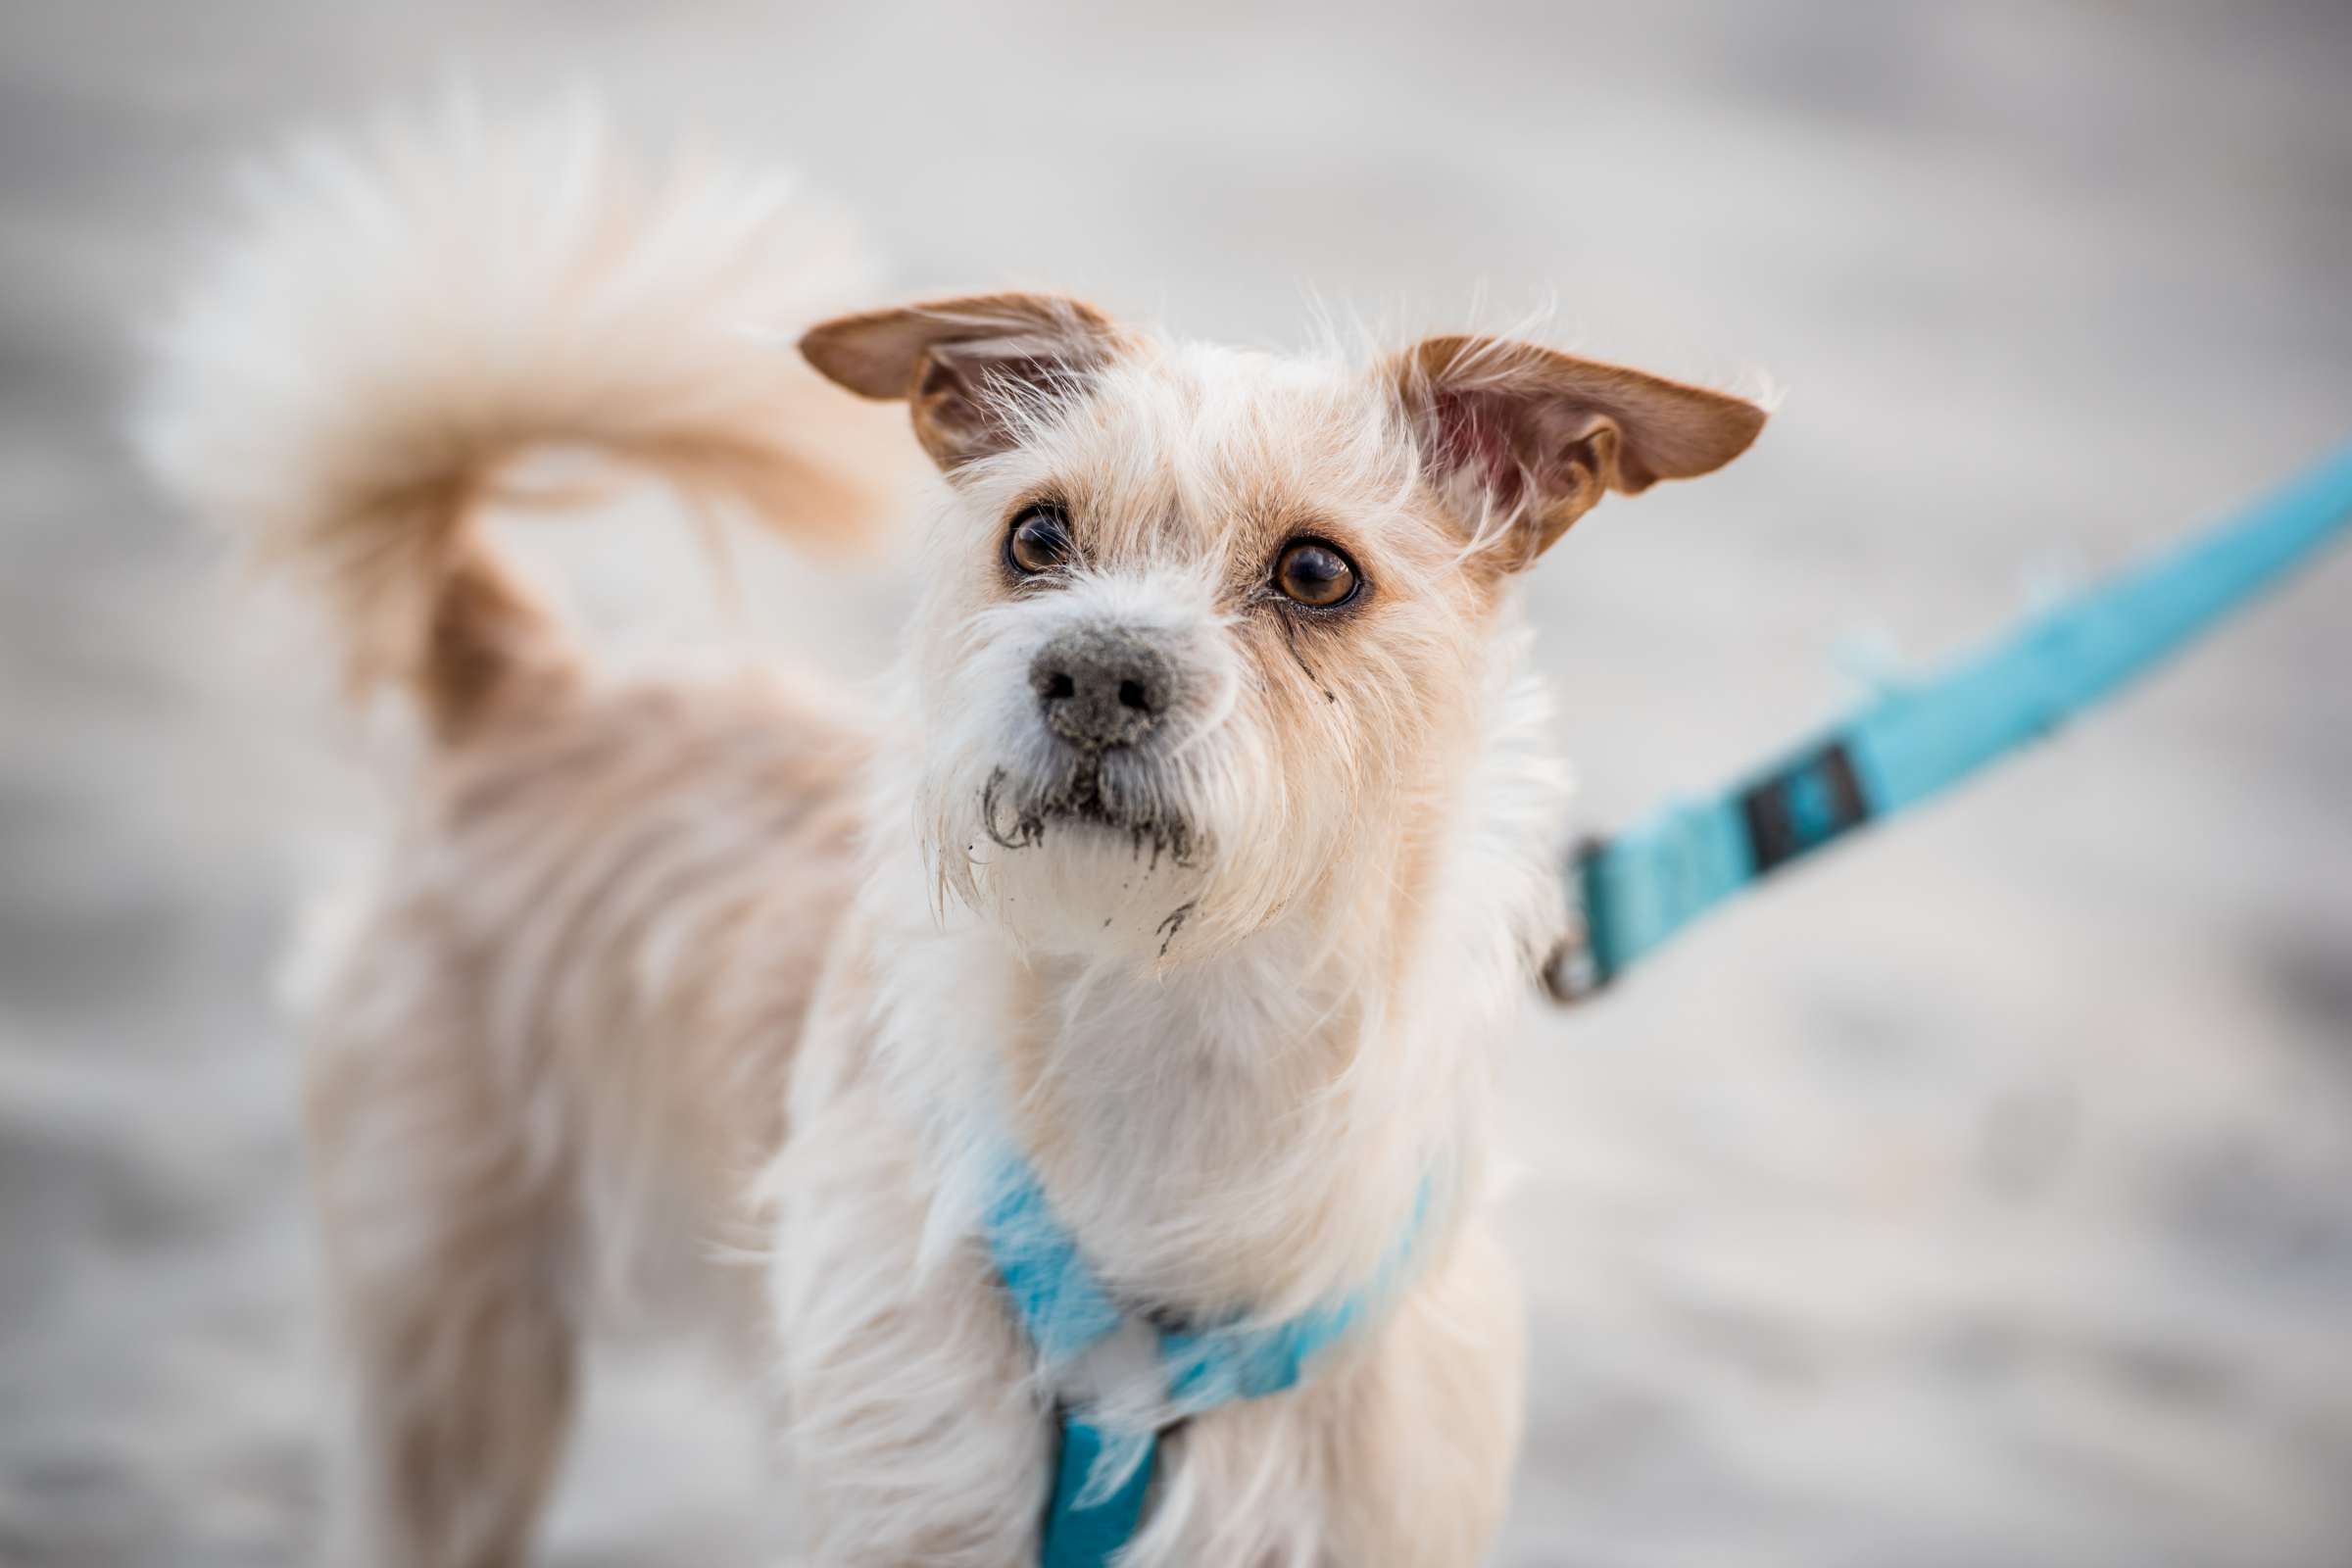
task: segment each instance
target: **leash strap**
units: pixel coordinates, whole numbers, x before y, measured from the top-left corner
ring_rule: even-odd
[[[2352,522],[2352,448],[2346,448],[2244,511],[2174,551],[2040,613],[2009,636],[1919,682],[1888,689],[1830,730],[1713,797],[1677,803],[1609,839],[1588,845],[1575,856],[1572,891],[1582,900],[1587,947],[1545,976],[1555,997],[1564,1002],[1592,994],[1742,888],[1871,821],[1908,808],[2047,733],[2204,633],[2309,561]]]

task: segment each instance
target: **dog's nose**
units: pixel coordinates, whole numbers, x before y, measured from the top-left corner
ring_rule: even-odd
[[[1177,695],[1178,673],[1175,662],[1144,636],[1124,628],[1082,624],[1057,633],[1036,654],[1029,676],[1048,727],[1067,742],[1089,752],[1135,744],[1156,726]]]

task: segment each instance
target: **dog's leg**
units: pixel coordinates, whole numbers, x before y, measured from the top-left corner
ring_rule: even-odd
[[[310,1087],[313,1149],[333,1298],[352,1387],[326,1560],[335,1568],[504,1568],[521,1564],[573,1407],[574,1329],[555,1266],[561,1210],[552,1152],[530,1147],[521,1117],[494,1092],[471,1034],[409,1015],[399,1028],[323,1042]],[[337,1009],[344,1019],[375,1012],[364,1005]]]
[[[989,1568],[1035,1559],[1052,1459],[1052,1426],[1031,1390],[1027,1348],[1000,1300],[985,1259],[968,1248],[927,1263],[920,1255],[925,1210],[912,1140],[869,1093],[853,1092],[796,1133],[775,1174],[779,1240],[771,1274],[788,1452],[802,1490],[806,1562],[825,1568]]]
[[[1401,1305],[1370,1361],[1351,1378],[1337,1379],[1326,1402],[1311,1385],[1306,1392],[1331,1461],[1329,1522],[1332,1562],[1394,1564],[1398,1568],[1466,1568],[1484,1560],[1502,1519],[1523,1422],[1525,1328],[1521,1288],[1510,1257],[1483,1218],[1471,1221],[1445,1263],[1433,1270]]]
[[[1122,1568],[1188,1568],[1194,1564],[1359,1564],[1390,1568],[1469,1568],[1485,1559],[1504,1510],[1521,1422],[1523,1329],[1518,1290],[1507,1256],[1482,1223],[1463,1236],[1441,1265],[1421,1279],[1373,1342],[1340,1350],[1341,1359],[1287,1395],[1222,1406],[1185,1425],[1166,1444],[1152,1508]]]

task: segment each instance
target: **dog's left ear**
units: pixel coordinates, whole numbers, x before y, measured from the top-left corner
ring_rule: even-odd
[[[1726,465],[1752,444],[1766,420],[1765,411],[1739,398],[1518,341],[1481,336],[1445,336],[1422,341],[1387,365],[1431,480],[1469,521],[1507,516],[1520,547],[1515,565],[1529,564],[1608,490],[1637,495],[1657,480],[1698,476]]]
[[[1093,307],[1067,296],[1004,293],[952,299],[833,318],[811,328],[799,340],[800,351],[818,371],[855,393],[877,400],[906,399],[917,438],[939,466],[949,470],[1010,446],[1025,412],[1079,391],[1116,350],[1120,341],[1115,324]]]

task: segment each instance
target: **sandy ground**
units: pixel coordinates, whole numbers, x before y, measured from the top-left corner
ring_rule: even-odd
[[[1507,318],[1549,297],[1570,342],[1691,376],[1770,376],[1786,402],[1759,451],[1720,480],[1600,513],[1531,588],[1594,825],[1727,772],[1853,695],[1840,647],[1931,660],[2002,621],[2041,585],[2120,563],[2352,434],[2352,13],[2341,6],[1491,6],[1390,22],[1216,4],[1160,10],[690,4],[15,3],[0,21],[0,1561],[71,1566],[297,1562],[315,1517],[319,1370],[287,1042],[269,979],[300,896],[351,854],[372,808],[360,746],[324,701],[318,661],[138,483],[116,435],[138,334],[219,206],[225,164],[281,128],[429,92],[455,70],[500,96],[596,84],[631,119],[796,164],[865,216],[901,289],[1009,278],[1063,283],[1206,335],[1297,338],[1311,295],[1409,324]],[[1532,1018],[1507,1067],[1538,1346],[1527,1454],[1501,1562],[1529,1565],[2341,1565],[2352,1555],[2352,561],[2340,558],[2205,653],[2033,760],[1720,919],[1601,1007]],[[633,1351],[602,1375],[547,1548],[560,1565],[751,1562],[762,1486],[741,1406],[697,1368]],[[888,579],[790,569],[750,617],[761,640],[846,673],[872,667],[892,625]]]

